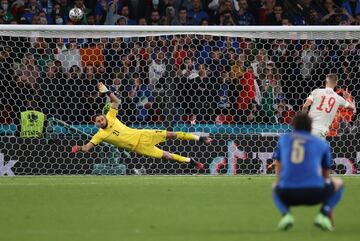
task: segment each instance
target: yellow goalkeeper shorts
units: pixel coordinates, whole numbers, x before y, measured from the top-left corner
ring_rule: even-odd
[[[136,147],[134,151],[137,153],[142,155],[160,159],[163,157],[163,150],[159,149],[156,145],[162,142],[166,142],[166,133],[168,133],[164,130],[143,130],[142,132],[141,130],[141,135],[137,146]]]

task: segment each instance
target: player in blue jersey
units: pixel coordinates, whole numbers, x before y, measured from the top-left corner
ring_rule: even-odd
[[[275,204],[283,216],[278,225],[280,230],[286,230],[292,227],[294,223],[294,218],[290,211],[290,207],[302,205],[312,205],[321,204],[320,212],[315,219],[314,224],[323,230],[332,231],[334,227],[333,210],[340,200],[344,190],[343,183],[341,179],[330,176],[332,161],[329,143],[311,134],[311,128],[312,122],[309,116],[304,113],[299,113],[294,117],[293,124],[294,131],[283,135],[279,138],[276,150],[274,154],[274,158],[276,165],[277,180],[273,186],[273,197]]]

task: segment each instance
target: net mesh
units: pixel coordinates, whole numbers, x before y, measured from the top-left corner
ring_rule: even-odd
[[[358,103],[360,54],[359,31],[339,32],[300,31],[296,32],[272,31],[255,32],[247,31],[174,32],[86,31],[57,31],[46,29],[34,31],[0,30],[0,62],[1,114],[0,175],[94,174],[100,175],[117,174],[259,174],[274,173],[271,158],[279,134],[289,131],[292,118],[312,90],[322,86],[327,74],[336,73],[339,77],[339,91],[348,88],[354,101]],[[86,143],[97,130],[93,124],[94,116],[105,108],[109,100],[98,95],[95,86],[99,81],[105,83],[121,100],[118,118],[128,126],[141,129],[161,129],[190,132],[215,137],[211,146],[205,146],[194,142],[170,141],[160,145],[161,149],[195,158],[204,163],[206,168],[202,171],[191,170],[185,164],[142,157],[134,153],[118,149],[104,142],[89,153],[70,154],[71,145]],[[356,113],[343,110],[338,112],[328,134],[335,158],[333,171],[340,174],[353,174],[359,172],[358,163],[360,156]],[[40,115],[20,115],[28,110],[35,110],[44,114],[44,131],[31,127],[27,137],[21,127],[35,125],[42,120]]]

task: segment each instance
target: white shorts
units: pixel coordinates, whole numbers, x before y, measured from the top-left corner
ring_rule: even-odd
[[[325,130],[324,130],[313,128],[311,133],[314,135],[324,139],[326,138],[327,131]]]

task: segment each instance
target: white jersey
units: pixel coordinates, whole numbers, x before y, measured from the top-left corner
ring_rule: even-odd
[[[331,124],[335,116],[337,111],[340,106],[346,108],[351,104],[336,93],[333,89],[329,88],[324,88],[320,89],[316,89],[312,91],[310,95],[307,99],[311,100],[312,104],[308,115],[312,118],[312,124],[313,134],[321,135],[321,136],[325,135],[328,131]]]

